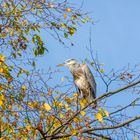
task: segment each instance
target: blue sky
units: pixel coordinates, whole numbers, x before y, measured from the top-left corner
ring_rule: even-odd
[[[139,9],[140,1],[138,0],[133,1],[131,0],[116,0],[118,1],[110,0],[105,1],[101,0],[84,0],[83,10],[87,11],[91,11],[90,17],[96,22],[94,26],[90,24],[86,24],[78,28],[78,30],[72,38],[75,43],[75,47],[71,47],[67,49],[57,42],[53,40],[50,36],[48,37],[46,36],[47,43],[49,51],[45,58],[48,65],[54,67],[58,63],[62,62],[68,58],[75,58],[81,60],[89,56],[88,52],[85,47],[89,45],[89,33],[90,27],[92,30],[92,37],[93,45],[95,52],[97,52],[101,62],[105,63],[107,68],[120,68],[125,65],[129,63],[134,64],[139,62],[140,60],[139,54],[140,50],[140,14],[140,7]],[[71,0],[70,1],[80,6],[82,0],[77,1]]]
[[[98,53],[99,61],[105,64],[105,70],[109,72],[112,68],[116,69],[120,69],[125,66],[129,63],[133,65],[140,62],[140,7],[139,9],[140,4],[140,0],[116,0],[118,1],[112,0],[84,0],[83,10],[86,11],[93,12],[89,15],[95,22],[94,26],[90,24],[86,24],[78,28],[77,32],[72,38],[75,43],[75,46],[67,48],[65,48],[51,37],[43,33],[44,38],[46,38],[49,51],[50,52],[40,59],[39,64],[40,68],[47,70],[50,66],[54,70],[56,69],[56,65],[65,61],[66,59],[73,58],[80,60],[84,60],[86,58],[91,58],[85,46],[89,46],[89,35],[90,27],[92,30],[92,38],[94,53]],[[71,77],[70,72],[65,68],[60,69],[64,72],[56,76],[59,77],[67,75]],[[77,6],[81,4],[82,0],[74,1],[76,0],[70,0],[69,2],[75,3]],[[124,98],[128,101],[135,96],[128,96],[124,95],[119,98]],[[99,88],[101,83],[97,83]],[[119,97],[117,94],[114,98]],[[113,104],[115,100],[111,103]],[[100,89],[97,90],[100,92]],[[102,93],[97,93],[100,94]]]

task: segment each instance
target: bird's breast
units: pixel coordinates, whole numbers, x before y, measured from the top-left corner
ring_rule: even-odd
[[[85,77],[81,76],[81,77],[75,79],[74,81],[77,87],[82,90],[87,89],[88,89],[89,85]]]

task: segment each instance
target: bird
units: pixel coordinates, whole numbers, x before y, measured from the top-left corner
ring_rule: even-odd
[[[64,62],[64,63],[57,65],[60,66],[67,66],[69,69],[73,77],[74,83],[76,86],[82,98],[86,99],[87,104],[88,103],[91,103],[96,97],[96,82],[94,77],[90,69],[86,63],[79,63],[77,60],[73,59],[69,59],[65,61]],[[97,103],[95,101],[92,105],[92,108],[96,108]]]

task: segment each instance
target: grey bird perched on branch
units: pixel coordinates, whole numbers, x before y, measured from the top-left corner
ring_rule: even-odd
[[[73,76],[74,82],[76,86],[78,89],[78,90],[82,97],[86,99],[87,103],[89,103],[93,101],[96,97],[96,83],[94,77],[91,72],[88,66],[86,65],[88,64],[82,63],[83,64],[78,63],[75,59],[69,59],[67,60],[62,64],[57,65],[60,66],[66,66],[68,67],[70,71]],[[96,106],[96,102],[92,104],[92,107],[95,108]]]

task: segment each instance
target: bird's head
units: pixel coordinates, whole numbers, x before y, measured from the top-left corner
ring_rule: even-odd
[[[67,60],[63,63],[58,65],[56,65],[60,67],[61,66],[67,66],[69,68],[76,68],[74,67],[79,66],[79,63],[74,59],[69,59]]]

